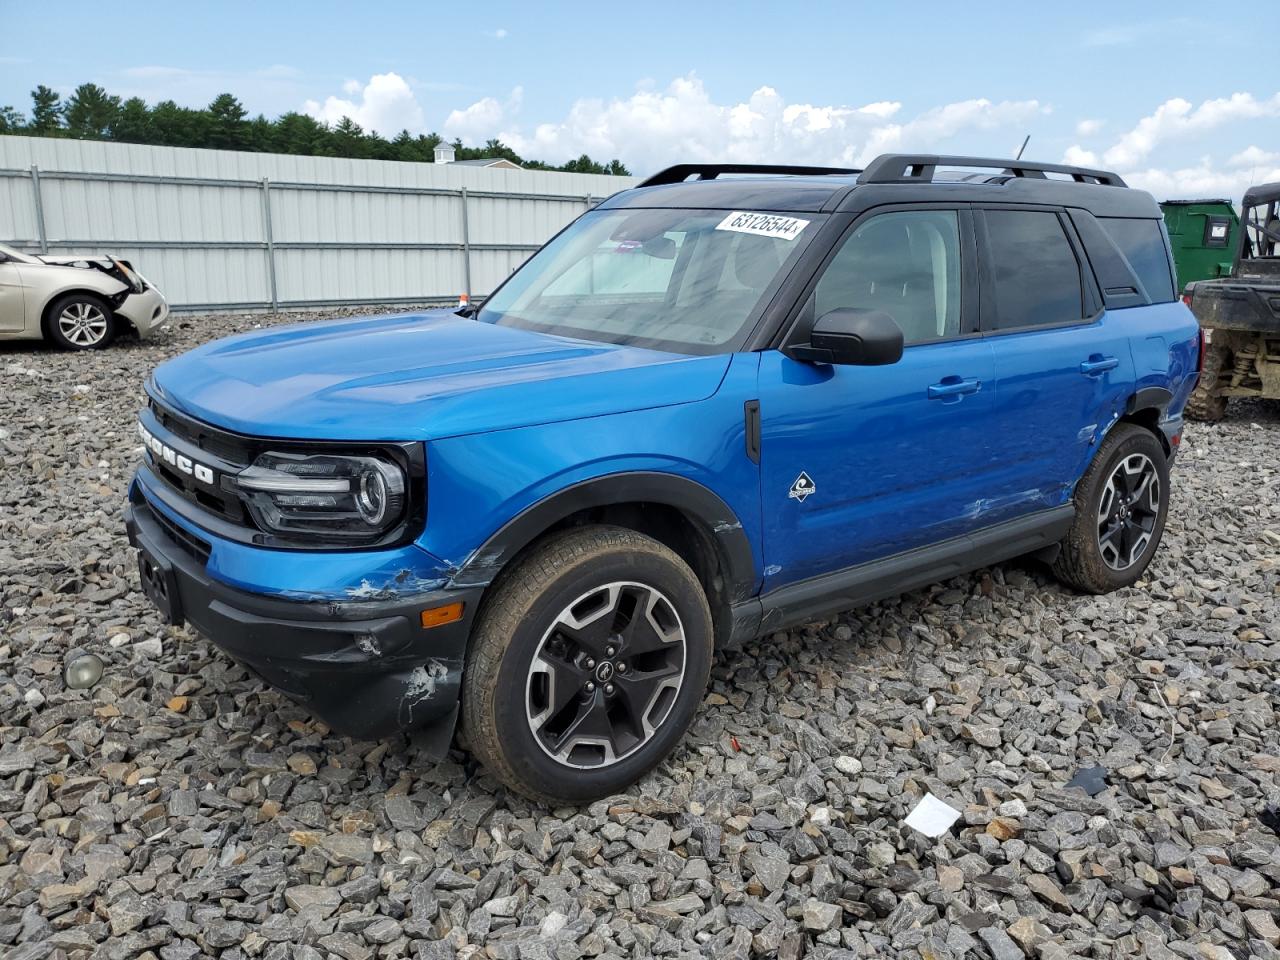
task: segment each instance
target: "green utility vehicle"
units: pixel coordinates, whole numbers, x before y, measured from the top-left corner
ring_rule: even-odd
[[[1166,200],[1161,205],[1173,252],[1179,291],[1184,290],[1189,283],[1230,275],[1239,232],[1239,218],[1232,202],[1224,199]]]
[[[1193,281],[1183,291],[1207,338],[1200,381],[1187,406],[1187,416],[1212,422],[1223,418],[1230,397],[1280,398],[1280,182],[1253,187],[1244,194],[1241,223],[1237,234],[1229,276]],[[1182,263],[1177,263],[1181,280]]]

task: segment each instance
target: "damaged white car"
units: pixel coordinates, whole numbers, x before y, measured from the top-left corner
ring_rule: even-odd
[[[168,323],[169,307],[162,294],[125,261],[111,256],[86,255],[32,256],[0,244],[0,339],[47,339],[64,348],[73,350],[102,349],[124,328],[131,328],[144,340],[161,329]]]

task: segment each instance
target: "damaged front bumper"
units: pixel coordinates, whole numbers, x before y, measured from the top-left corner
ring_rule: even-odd
[[[170,309],[163,295],[154,287],[149,286],[140,293],[129,293],[118,306],[114,307],[114,312],[128,320],[140,338],[145,339],[162,330],[167,326],[170,314]]]
[[[199,539],[139,497],[125,507],[129,542],[137,549],[143,589],[170,622],[187,622],[274,687],[303,704],[337,732],[359,739],[377,739],[402,731],[427,729],[422,745],[427,751],[442,756],[452,738],[468,636],[481,589],[437,590],[405,598],[352,601],[304,601],[277,599],[233,588],[206,575]],[[460,601],[464,604],[461,620],[427,629],[421,626],[421,610]]]

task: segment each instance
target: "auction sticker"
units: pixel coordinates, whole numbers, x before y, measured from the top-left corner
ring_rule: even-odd
[[[718,224],[715,229],[756,235],[781,239],[791,241],[797,238],[810,221],[793,217],[753,212],[736,211],[731,213]]]

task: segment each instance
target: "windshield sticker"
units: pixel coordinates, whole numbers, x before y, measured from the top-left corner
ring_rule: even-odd
[[[775,238],[791,241],[797,238],[810,221],[792,217],[770,214],[736,211],[731,213],[718,224],[715,229]]]

